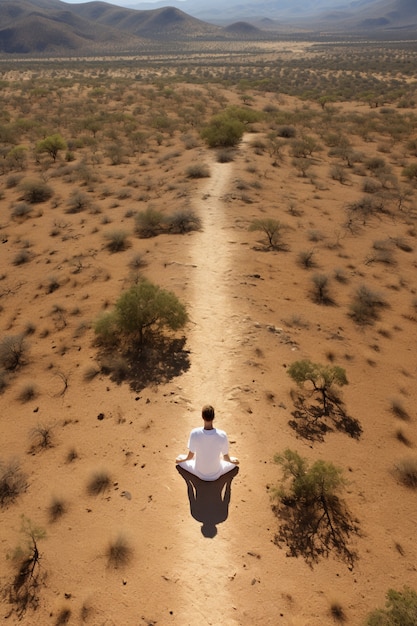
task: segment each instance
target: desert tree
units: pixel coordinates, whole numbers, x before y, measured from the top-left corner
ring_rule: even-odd
[[[133,345],[140,345],[154,334],[159,332],[165,327],[173,331],[178,330],[184,326],[188,320],[187,310],[174,293],[160,287],[143,278],[138,284],[134,285],[120,296],[116,303],[113,311],[105,314],[96,322],[95,329],[98,338],[106,342],[111,342],[118,339]]]
[[[335,399],[334,386],[342,387],[348,383],[345,370],[339,366],[333,365],[324,365],[305,359],[293,362],[287,370],[288,375],[299,387],[304,388],[306,384],[310,385],[314,394],[318,394],[321,399],[323,414],[328,414],[329,402]]]
[[[20,532],[23,538],[23,543],[17,546],[11,556],[12,561],[15,567],[15,574],[12,583],[7,587],[8,599],[20,620],[29,608],[34,610],[38,607],[39,601],[40,586],[42,581],[40,565],[41,557],[39,550],[39,541],[47,536],[44,530],[36,525],[28,518],[22,515],[22,519]]]
[[[53,160],[55,162],[57,158],[59,151],[67,149],[67,145],[63,137],[59,133],[55,133],[38,142],[36,146],[36,151],[39,153],[47,153]]]
[[[348,563],[351,568],[357,556],[347,543],[352,533],[358,533],[358,524],[352,518],[340,495],[346,484],[342,470],[331,462],[320,460],[311,463],[293,450],[287,448],[283,453],[274,455],[274,462],[281,466],[282,478],[279,486],[272,490],[273,510],[282,523],[274,542],[279,545],[286,543],[290,556],[302,555],[309,564],[316,561],[321,557],[327,557],[332,553]]]
[[[251,223],[249,227],[249,232],[260,231],[266,236],[266,249],[276,250],[283,249],[283,230],[285,229],[285,225],[278,220],[271,218],[256,218]]]

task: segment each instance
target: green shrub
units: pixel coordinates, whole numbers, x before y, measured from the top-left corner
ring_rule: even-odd
[[[339,366],[324,365],[313,362],[309,360],[302,360],[293,362],[287,371],[288,375],[294,380],[299,387],[304,387],[305,383],[310,383],[314,392],[318,393],[322,399],[323,411],[326,415],[328,408],[328,400],[332,398],[334,394],[333,389],[335,385],[341,387],[348,384],[345,370]]]
[[[226,113],[222,113],[213,117],[209,124],[201,130],[201,136],[210,148],[221,147],[234,147],[239,143],[245,130],[245,126],[243,122],[238,119],[231,117]]]
[[[386,608],[374,610],[367,618],[366,622],[366,626],[416,626],[417,622],[417,595],[416,591],[404,585],[403,591],[398,591],[391,589],[386,593]]]
[[[123,293],[116,303],[114,311],[104,315],[96,322],[95,331],[99,338],[107,342],[118,337],[130,344],[142,344],[145,338],[155,332],[157,333],[165,327],[173,330],[177,330],[183,327],[188,319],[185,307],[172,292],[163,289],[145,279]]]

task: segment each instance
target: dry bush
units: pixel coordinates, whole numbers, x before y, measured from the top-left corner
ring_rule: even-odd
[[[91,475],[87,485],[87,491],[89,495],[98,495],[105,492],[109,490],[111,483],[111,478],[109,473],[105,470],[97,470]]]
[[[108,566],[116,569],[127,565],[131,560],[133,556],[133,549],[130,543],[123,534],[119,534],[116,538],[109,543],[106,552],[107,562],[108,560]]]
[[[32,444],[30,450],[32,453],[53,447],[53,431],[52,426],[44,424],[39,424],[30,431],[30,439],[32,440]]]
[[[169,232],[176,234],[183,234],[189,232],[201,230],[201,225],[202,225],[200,217],[191,209],[186,208],[184,209],[180,209],[169,216],[166,221]]]
[[[111,252],[118,252],[123,251],[129,246],[128,239],[128,233],[123,230],[113,230],[115,231],[106,232],[104,236],[107,242],[106,247]]]
[[[54,626],[63,626],[66,624],[68,624],[71,616],[71,609],[68,607],[62,607],[58,612],[57,617],[54,623]]]
[[[53,191],[51,187],[47,185],[44,181],[40,180],[25,180],[20,183],[19,188],[21,192],[23,199],[31,204],[41,203],[51,198],[53,194]]]
[[[23,220],[29,217],[33,210],[33,206],[32,208],[27,202],[21,202],[16,205],[12,208],[11,215],[12,219],[17,220]]]
[[[315,267],[316,265],[315,259],[313,258],[315,254],[313,250],[308,250],[310,251],[301,251],[297,256],[297,261],[299,265],[303,268],[308,269]]]
[[[67,505],[64,499],[53,496],[47,509],[47,511],[49,520],[51,523],[55,522],[65,514],[67,510]]]
[[[201,163],[196,163],[189,165],[186,169],[186,176],[189,178],[205,178],[210,177],[210,171],[209,167],[205,164]]]
[[[135,253],[131,259],[129,261],[129,267],[133,270],[137,270],[146,267],[147,263],[147,262],[144,258],[143,254],[139,253]]]
[[[332,600],[330,603],[330,614],[331,616],[336,622],[343,623],[347,621],[347,618],[341,602],[337,600]]]
[[[402,428],[398,428],[395,433],[395,438],[396,436],[397,440],[403,444],[408,447],[412,447],[412,442]]]
[[[417,489],[417,456],[409,457],[403,459],[396,464],[395,469],[396,474],[402,484],[413,489]]]
[[[19,334],[20,335],[8,335],[3,338],[0,343],[0,366],[6,370],[14,371],[15,370],[26,362],[26,357],[28,348],[23,335]]]
[[[386,301],[381,294],[372,290],[365,285],[361,285],[357,289],[354,295],[353,300],[349,308],[349,314],[355,322],[362,325],[371,323],[377,319],[378,319],[380,310],[388,306]]]
[[[12,261],[13,265],[18,266],[28,263],[31,259],[32,257],[31,253],[27,250],[24,249],[17,252]]]
[[[408,421],[410,420],[410,416],[406,409],[404,407],[400,399],[392,399],[391,402],[390,406],[390,410],[393,414],[396,417],[404,421]]]
[[[28,383],[23,386],[19,392],[17,397],[20,402],[25,403],[30,401],[34,399],[38,396],[38,389],[35,383]]]
[[[329,286],[329,277],[324,274],[314,274],[312,278],[312,289],[311,294],[312,298],[315,303],[328,306],[334,304],[334,299],[332,298]]]
[[[78,458],[79,458],[79,456],[75,448],[73,448],[73,447],[69,449],[66,456],[66,461],[67,463],[71,463]]]
[[[26,474],[21,470],[19,462],[15,459],[11,460],[5,464],[0,458],[0,506],[5,507],[10,503],[14,502],[19,495],[26,491],[28,485]]]

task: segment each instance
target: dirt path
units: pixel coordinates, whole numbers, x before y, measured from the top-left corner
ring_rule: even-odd
[[[199,192],[201,199],[199,208],[204,228],[194,238],[192,253],[192,296],[190,306],[191,328],[189,336],[189,345],[191,349],[191,367],[181,383],[190,401],[189,428],[199,425],[199,416],[202,404],[211,402],[218,410],[218,426],[227,430],[227,416],[233,414],[233,401],[228,399],[231,383],[234,347],[236,340],[236,316],[228,287],[232,266],[233,251],[228,240],[226,205],[222,198],[230,182],[233,171],[233,163],[219,164],[213,160],[210,164],[211,176]],[[227,626],[238,624],[231,613],[233,611],[227,587],[227,581],[231,571],[228,539],[222,531],[213,538],[207,538],[202,535],[197,522],[190,516],[183,521],[180,531],[187,563],[185,571],[180,574],[180,585],[182,592],[181,623],[193,626],[198,623]]]

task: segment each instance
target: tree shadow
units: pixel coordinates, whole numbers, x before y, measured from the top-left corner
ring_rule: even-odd
[[[325,435],[336,430],[347,434],[354,439],[359,439],[362,433],[362,428],[358,420],[348,415],[345,411],[342,402],[336,398],[327,398],[327,411],[324,413],[322,404],[308,404],[302,395],[294,403],[295,409],[292,413],[293,419],[289,420],[289,424],[300,437],[312,441],[324,441]]]
[[[186,338],[170,338],[159,335],[152,335],[152,338],[140,346],[126,350],[104,347],[99,354],[99,359],[102,372],[110,377],[112,381],[117,383],[128,382],[133,391],[138,392],[148,386],[167,382],[187,371],[190,366],[190,360],[189,351],[184,349]]]
[[[236,467],[219,478],[214,481],[205,481],[201,479],[177,465],[177,470],[186,482],[191,514],[195,520],[202,523],[201,531],[204,537],[209,538],[215,537],[217,533],[217,525],[223,522],[228,518],[228,514],[231,495],[231,485],[233,478],[239,473],[239,468]]]
[[[283,499],[279,504],[272,507],[275,514],[281,521],[280,531],[274,536],[274,543],[280,547],[284,545],[288,548],[287,556],[296,557],[301,556],[311,568],[321,558],[328,558],[331,553],[335,555],[352,569],[357,557],[356,552],[349,547],[348,542],[352,534],[359,534],[358,522],[352,518],[343,501],[334,495],[323,500],[319,498],[309,502],[290,499]]]

